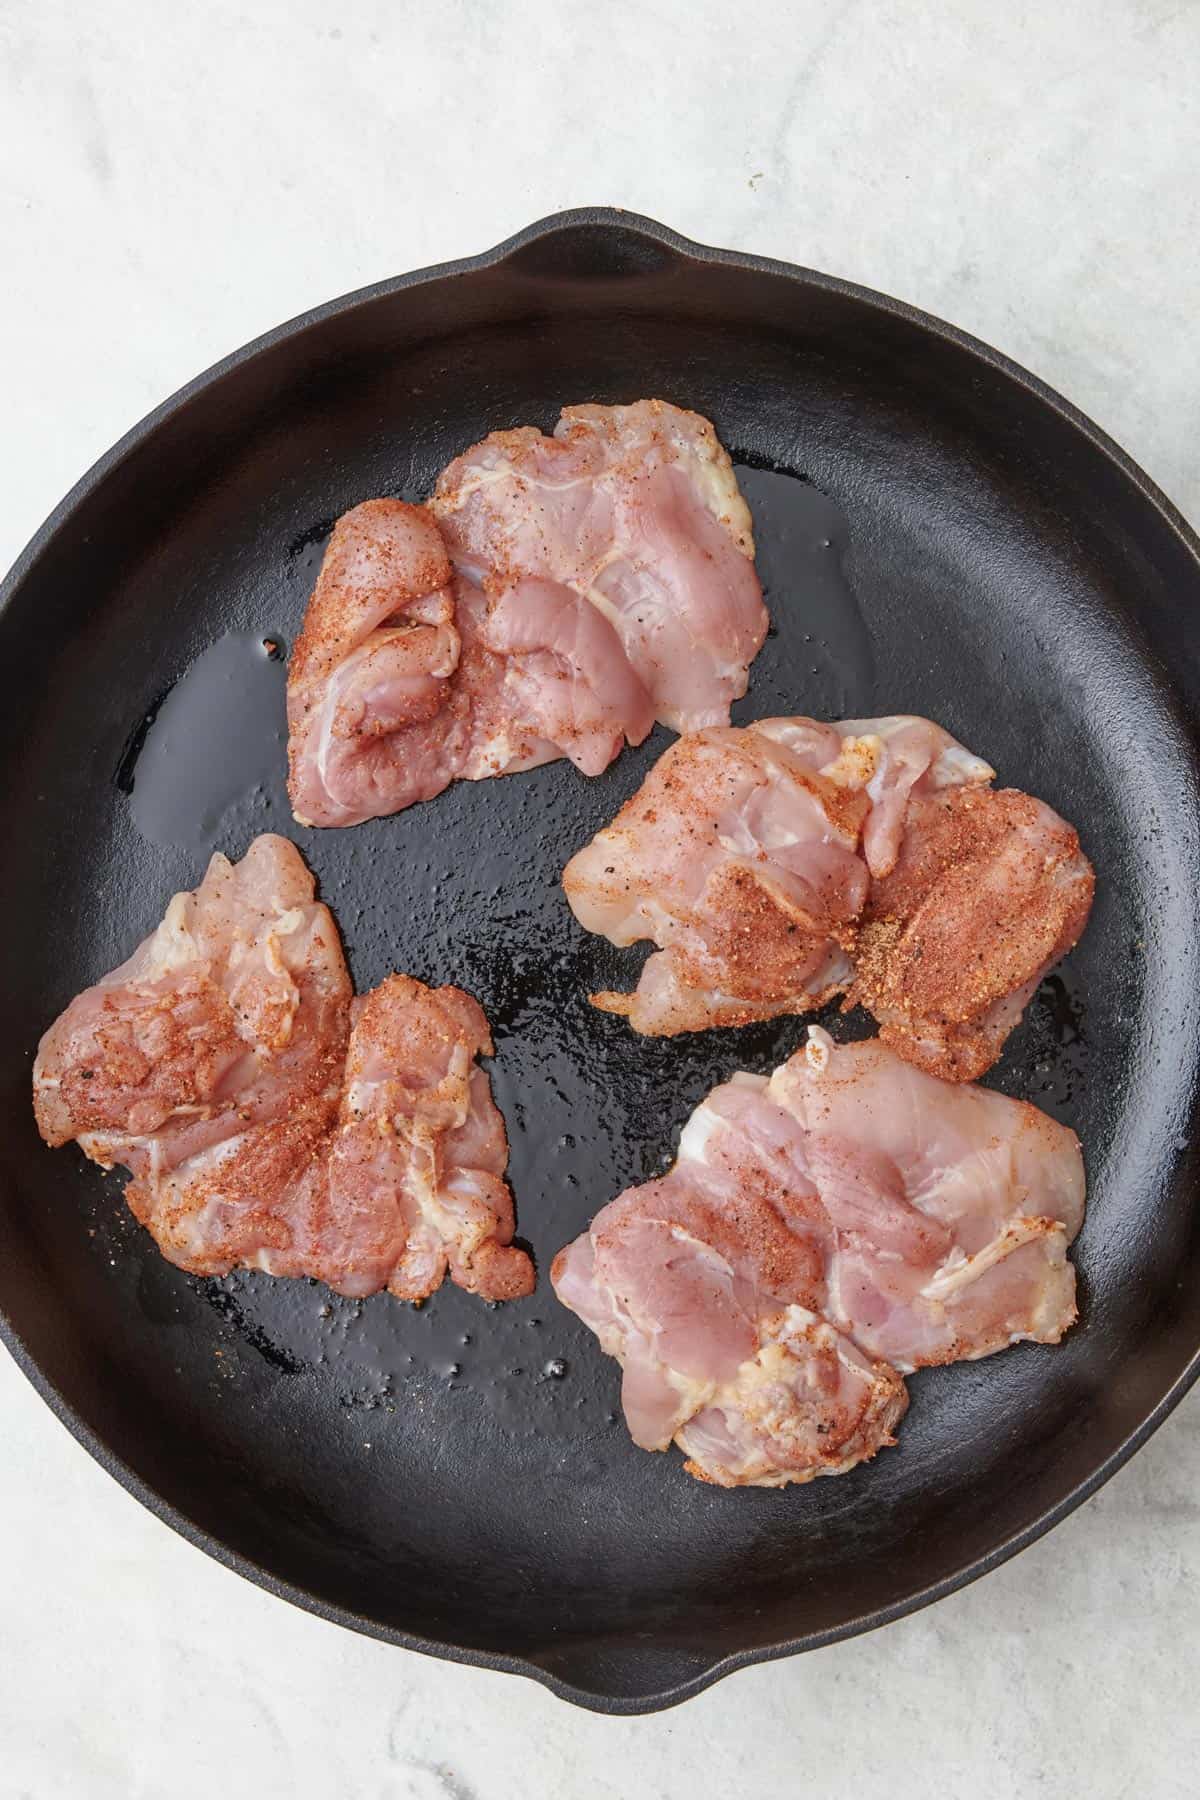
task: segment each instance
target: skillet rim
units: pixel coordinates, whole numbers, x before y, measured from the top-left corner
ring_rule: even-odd
[[[816,1649],[865,1633],[922,1609],[991,1572],[1043,1536],[1097,1492],[1152,1437],[1200,1376],[1200,1343],[1150,1411],[1098,1467],[1044,1513],[987,1552],[916,1592],[826,1631],[811,1632],[718,1658],[695,1674],[661,1691],[617,1693],[568,1681],[535,1659],[440,1642],[389,1626],[326,1600],[225,1545],[147,1483],[84,1422],[65,1395],[47,1378],[2,1308],[0,1337],[18,1367],[64,1427],[104,1470],[163,1523],[221,1564],[277,1598],[363,1635],[438,1659],[528,1677],[562,1699],[597,1713],[635,1717],[674,1707],[743,1668]],[[1170,499],[1110,436],[1042,379],[972,335],[910,304],[847,280],[782,260],[704,245],[640,214],[607,205],[567,209],[535,221],[482,253],[421,268],[359,288],[298,314],[217,361],[145,415],[84,473],[30,539],[0,584],[0,617],[42,554],[81,506],[125,459],[192,399],[265,350],[359,307],[415,287],[500,266],[528,246],[583,227],[639,237],[690,261],[746,269],[858,301],[964,351],[1023,389],[1084,437],[1151,506],[1200,572],[1200,538]]]

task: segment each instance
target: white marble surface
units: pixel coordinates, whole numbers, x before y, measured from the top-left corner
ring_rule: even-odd
[[[148,5],[147,0],[0,0],[0,361],[5,399],[0,561],[6,564],[80,471],[150,406],[226,350],[315,302],[396,271],[479,249],[555,208],[604,200],[653,214],[695,237],[815,264],[913,300],[1006,349],[1064,390],[1122,441],[1194,520],[1200,515],[1200,348],[1197,341],[1200,5],[1174,0],[1058,0],[1052,5],[841,0],[666,1],[405,0]],[[982,1584],[872,1638],[737,1676],[680,1711],[640,1722],[597,1719],[565,1708],[527,1682],[441,1665],[360,1640],[273,1601],[171,1535],[95,1467],[0,1356],[0,1795],[99,1800],[213,1793],[490,1800],[792,1791],[824,1796],[1193,1796],[1200,1787],[1200,1715],[1196,1710],[1200,1399],[1193,1399],[1103,1494],[1039,1545]]]

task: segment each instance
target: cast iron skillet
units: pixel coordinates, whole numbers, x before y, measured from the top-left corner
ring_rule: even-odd
[[[748,1662],[822,1644],[892,1619],[994,1567],[1093,1493],[1165,1417],[1198,1372],[1200,1270],[1192,1159],[1198,1050],[1197,541],[1153,485],[1086,418],[995,352],[905,306],[817,273],[697,246],[642,218],[589,210],[538,223],[486,256],[381,284],[280,328],[204,375],[128,435],[57,508],[3,587],[0,830],[6,865],[0,1295],[7,1344],[47,1402],[109,1471],[186,1537],[276,1594],[394,1643],[533,1676],[567,1699],[614,1713],[658,1709]],[[290,827],[279,781],[282,668],[258,656],[260,639],[294,635],[331,519],[368,494],[422,495],[449,456],[493,427],[552,422],[563,402],[652,394],[701,410],[746,465],[776,626],[738,715],[928,713],[1077,823],[1100,874],[1096,910],[1082,947],[1037,998],[993,1080],[1037,1100],[1080,1131],[1091,1172],[1088,1218],[1077,1248],[1083,1320],[1065,1343],[917,1376],[899,1446],[851,1476],[784,1492],[725,1493],[688,1480],[678,1458],[635,1451],[617,1415],[618,1372],[548,1289],[549,1258],[618,1188],[658,1167],[699,1095],[738,1066],[767,1069],[800,1041],[799,1021],[655,1045],[590,1010],[582,995],[632,967],[575,928],[556,889],[559,866],[636,784],[664,735],[589,784],[564,765],[456,790],[396,819],[324,834]],[[70,997],[122,958],[217,845],[240,855],[254,830],[291,828],[341,921],[360,986],[396,966],[474,989],[496,1026],[495,1090],[509,1120],[520,1227],[543,1271],[532,1300],[492,1310],[448,1287],[418,1313],[383,1296],[359,1306],[312,1285],[245,1276],[204,1283],[168,1267],[119,1204],[120,1179],[37,1141],[27,1091],[37,1036]],[[241,789],[210,791],[237,717],[253,719]],[[163,707],[163,696],[217,639],[225,644]]]

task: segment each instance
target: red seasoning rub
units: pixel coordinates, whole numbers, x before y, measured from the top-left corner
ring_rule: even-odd
[[[880,1022],[882,1039],[913,1063],[951,1079],[973,1080],[993,1065],[1044,973],[1075,944],[1087,923],[1094,892],[1094,875],[1074,829],[1040,801],[1015,790],[956,788],[912,797],[897,864],[890,874],[874,881],[854,941],[855,978],[846,1003],[866,1006]]]
[[[196,891],[174,896],[160,925],[127,962],[76,998],[41,1040],[34,1072],[34,1106],[41,1135],[53,1146],[75,1139],[91,1160],[132,1171],[125,1198],[170,1261],[196,1274],[217,1276],[239,1266],[321,1279],[343,1294],[362,1297],[384,1288],[416,1301],[433,1292],[448,1271],[457,1284],[492,1300],[531,1292],[534,1276],[528,1256],[512,1247],[513,1201],[503,1178],[508,1153],[504,1125],[476,1056],[493,1051],[486,1020],[476,1002],[456,988],[432,989],[398,974],[355,1001],[333,917],[314,897],[314,881],[294,846],[278,836],[261,836],[237,865],[217,854]]]

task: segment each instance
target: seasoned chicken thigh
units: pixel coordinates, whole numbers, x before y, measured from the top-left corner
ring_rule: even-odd
[[[769,623],[753,564],[752,524],[729,460],[709,421],[659,400],[644,400],[625,406],[583,405],[565,408],[551,438],[530,427],[494,433],[446,467],[431,500],[456,568],[486,589],[528,576],[553,581],[584,597],[610,622],[650,701],[652,716],[679,732],[728,722],[730,702],[745,693],[750,665],[761,646]]]
[[[1075,1135],[1028,1104],[970,1086],[951,1086],[907,1064],[877,1041],[836,1047],[825,1031],[810,1026],[807,1044],[768,1079],[740,1073],[711,1092],[682,1130],[677,1161],[664,1177],[629,1190],[597,1214],[589,1231],[558,1254],[551,1272],[557,1293],[623,1365],[623,1406],[633,1439],[648,1450],[680,1444],[692,1473],[723,1485],[779,1485],[844,1471],[888,1443],[907,1403],[901,1374],[925,1365],[986,1356],[1022,1338],[1056,1343],[1075,1318],[1074,1273],[1065,1253],[1082,1220],[1085,1176]]]
[[[427,509],[388,499],[370,500],[343,516],[334,529],[288,672],[289,787],[296,816],[304,824],[347,825],[394,812],[437,794],[452,782],[515,772],[566,756],[586,775],[600,774],[627,743],[640,744],[658,718],[678,728],[728,720],[730,701],[745,691],[748,668],[765,635],[767,619],[754,569],[750,520],[728,460],[707,420],[650,400],[627,407],[568,408],[553,439],[531,429],[496,433],[448,466]]]
[[[973,1079],[991,1066],[1041,976],[1079,938],[1090,910],[1094,876],[1073,829],[1039,801],[1011,790],[992,790],[992,769],[928,720],[895,717],[830,725],[797,717],[690,734],[668,749],[615,819],[567,863],[562,882],[580,924],[622,946],[649,937],[656,945],[632,994],[602,992],[591,996],[600,1009],[624,1014],[639,1033],[667,1035],[812,1010],[840,992],[876,1012],[886,1040],[910,1060],[951,1079]]]
[[[54,1146],[76,1139],[87,1156],[109,1168],[119,1162],[133,1173],[125,1198],[169,1260],[198,1275],[222,1274],[238,1266],[322,1279],[340,1292],[360,1297],[386,1287],[403,1298],[422,1299],[449,1273],[458,1284],[494,1300],[530,1292],[534,1276],[526,1254],[512,1247],[513,1201],[504,1180],[507,1137],[476,1055],[492,1049],[485,1017],[470,996],[396,975],[355,1001],[335,925],[295,847],[280,837],[262,836],[236,865],[216,855],[196,892],[175,895],[160,926],[121,967],[76,998],[42,1039],[34,1069],[34,1106],[41,1135]]]

